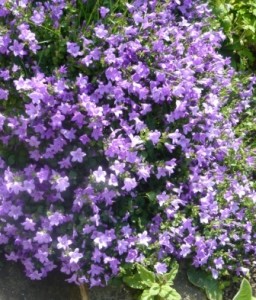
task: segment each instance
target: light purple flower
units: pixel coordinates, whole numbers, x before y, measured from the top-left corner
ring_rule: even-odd
[[[3,90],[5,89],[0,88],[0,100],[8,100],[9,91],[7,90]]]
[[[139,233],[137,236],[137,244],[148,246],[150,241],[151,241],[151,239],[148,235],[147,231],[142,232],[144,233]]]
[[[101,17],[101,18],[105,18],[105,17],[109,12],[110,10],[107,8],[102,6],[102,7],[99,8],[100,13]]]
[[[99,25],[95,27],[94,30],[97,37],[102,39],[106,37],[108,33],[108,31],[106,30],[104,25]]]
[[[103,170],[101,166],[97,168],[99,169],[98,170],[93,172],[93,174],[95,178],[96,182],[105,182],[106,180],[106,174],[108,174],[104,171]]]
[[[57,244],[57,248],[60,249],[67,250],[72,243],[72,240],[70,238],[69,239],[67,235],[63,235],[65,236],[59,237],[57,239],[58,243]]]
[[[70,251],[68,254],[68,255],[70,258],[70,263],[78,263],[78,262],[82,257],[83,259],[83,257],[82,253],[80,253],[78,248],[77,247],[74,251]]]
[[[30,218],[26,218],[24,222],[21,224],[23,225],[25,230],[35,231],[35,227],[36,223],[31,219]]]
[[[56,179],[55,189],[58,191],[62,192],[66,190],[70,185],[69,180],[67,176],[63,176],[65,177],[60,177]]]
[[[164,263],[157,262],[154,266],[154,270],[155,269],[157,274],[163,274],[167,272],[167,265]]]
[[[82,53],[81,51],[80,53],[80,48],[78,44],[70,42],[67,42],[67,52],[73,56],[74,57],[80,56]]]
[[[74,162],[81,162],[83,161],[83,157],[87,155],[81,150],[83,149],[79,148],[77,150],[73,151],[70,152],[71,156],[72,156],[71,161]]]
[[[52,240],[52,239],[48,233],[42,231],[38,231],[40,232],[37,232],[35,237],[32,239],[40,244],[50,243]]]
[[[137,187],[137,183],[135,179],[136,178],[125,178],[124,181],[124,187],[123,185],[122,189],[128,192],[132,191],[131,190],[135,189],[136,185]]]

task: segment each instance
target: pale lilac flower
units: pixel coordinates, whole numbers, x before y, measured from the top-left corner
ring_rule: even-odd
[[[95,178],[96,182],[105,182],[106,180],[106,174],[108,174],[104,171],[103,170],[101,166],[97,168],[99,169],[98,170],[93,172],[93,174]]]
[[[224,264],[224,262],[222,258],[220,257],[215,259],[214,258],[214,263],[216,267],[216,269],[222,269]]]
[[[83,161],[83,157],[87,155],[81,150],[83,149],[79,148],[77,150],[73,151],[70,152],[71,156],[72,156],[71,161],[74,162],[81,162]]]
[[[11,205],[10,210],[8,214],[11,217],[15,220],[17,220],[21,215],[22,217],[23,212],[22,214],[22,208],[19,206]]]
[[[109,179],[108,184],[114,186],[118,186],[118,181],[117,177],[113,174],[110,174],[110,175]]]
[[[138,235],[137,244],[148,246],[150,241],[151,241],[151,239],[148,235],[147,231],[142,232],[144,233],[139,233]]]
[[[50,243],[52,240],[52,239],[48,233],[42,231],[38,231],[40,232],[37,232],[35,237],[32,239],[40,244]]]
[[[0,100],[8,100],[9,91],[7,90],[3,90],[5,89],[0,88]]]
[[[78,263],[79,260],[83,257],[82,253],[80,253],[78,248],[75,249],[75,250],[68,253],[68,255],[70,258],[70,263]]]
[[[160,206],[163,206],[170,198],[170,196],[165,193],[167,192],[164,192],[160,194],[156,196],[156,197],[158,201]]]
[[[26,218],[24,222],[22,224],[25,230],[35,231],[35,227],[36,223],[31,219],[30,218]]]
[[[64,215],[58,212],[54,212],[53,214],[49,216],[50,225],[53,226],[57,226],[62,223],[64,222],[62,221],[66,218],[63,216]]]
[[[157,274],[163,274],[167,272],[167,265],[164,263],[157,262],[154,266],[154,270],[155,269]]]
[[[78,44],[69,42],[67,42],[67,52],[73,56],[74,57],[76,57],[82,54],[82,52],[80,52],[80,48]]]
[[[124,181],[124,186],[121,188],[124,190],[128,192],[129,192],[134,189],[137,185],[137,183],[135,179],[136,178],[125,178]]]
[[[101,17],[101,18],[105,18],[105,17],[109,12],[110,10],[107,8],[102,6],[102,7],[99,8],[100,13]]]
[[[55,185],[55,189],[60,192],[61,192],[65,191],[70,185],[69,180],[70,179],[66,176],[62,177],[58,177],[55,181],[56,183]]]
[[[104,25],[99,25],[95,27],[94,30],[97,37],[102,39],[106,37],[108,33],[108,31],[106,30]]]
[[[149,166],[143,165],[139,165],[139,168],[137,173],[139,177],[139,179],[144,179],[144,181],[148,181],[147,180],[150,176],[151,167]]]
[[[60,161],[58,163],[60,166],[60,168],[65,168],[67,169],[71,167],[71,164],[70,157],[65,157],[67,158],[64,158]]]
[[[40,144],[40,143],[37,138],[36,136],[32,136],[27,140],[30,146],[37,148]]]
[[[61,237],[59,237],[57,238],[58,242],[57,244],[57,248],[60,249],[67,250],[72,243],[72,240],[67,237],[69,236],[65,235]]]
[[[20,43],[16,40],[15,39],[12,46],[10,46],[10,50],[12,50],[15,57],[16,56],[23,57],[26,53],[26,51],[24,49],[24,45],[21,43]]]
[[[136,261],[138,257],[138,251],[135,249],[130,249],[128,252],[127,256],[126,257],[125,261],[129,263],[133,263],[136,262]]]
[[[36,9],[30,19],[37,25],[41,25],[44,21],[45,19],[45,15],[43,11],[36,11]]]
[[[23,183],[23,190],[26,191],[30,194],[35,190],[35,185],[34,180],[25,180]]]

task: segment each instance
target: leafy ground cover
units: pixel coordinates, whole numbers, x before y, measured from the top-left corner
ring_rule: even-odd
[[[137,0],[131,3],[120,1],[13,1],[5,0],[0,2],[0,129],[0,218],[0,243],[7,259],[20,262],[24,265],[27,276],[34,280],[43,279],[53,268],[58,268],[68,276],[68,281],[91,286],[103,286],[116,277],[129,284],[140,277],[142,289],[140,299],[179,299],[179,295],[169,286],[175,274],[176,261],[186,260],[192,267],[207,272],[215,284],[217,280],[224,282],[220,291],[231,278],[247,275],[256,251],[255,218],[255,185],[253,181],[255,146],[253,122],[254,89],[255,79],[254,75],[238,72],[231,67],[231,60],[219,53],[226,37],[215,22],[210,8],[201,1],[147,1]]]

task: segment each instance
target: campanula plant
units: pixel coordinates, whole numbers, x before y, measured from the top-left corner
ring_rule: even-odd
[[[255,160],[235,133],[240,113],[250,106],[255,78],[245,78],[241,83],[235,70],[231,68],[229,59],[221,57],[217,52],[224,38],[223,32],[209,30],[208,22],[213,17],[207,6],[199,1],[154,1],[138,0],[127,4],[121,13],[99,6],[99,20],[91,25],[84,23],[81,11],[82,1],[19,1],[5,0],[0,2],[0,156],[0,244],[8,260],[21,262],[29,279],[40,280],[56,267],[68,276],[68,281],[91,286],[103,286],[112,278],[118,276],[125,266],[145,263],[150,268],[172,269],[167,258],[189,259],[194,267],[206,270],[215,278],[230,275],[243,275],[250,266],[250,259],[256,252],[255,193],[251,176]]]

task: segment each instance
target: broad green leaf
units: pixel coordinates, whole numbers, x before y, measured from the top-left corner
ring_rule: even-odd
[[[148,270],[143,266],[139,264],[137,264],[137,267],[138,273],[141,279],[139,280],[141,280],[143,284],[148,285],[146,286],[151,287],[154,282],[155,284],[155,277],[154,273]]]
[[[252,289],[250,284],[248,280],[247,279],[243,279],[241,283],[240,288],[238,292],[235,296],[233,300],[253,300],[252,293]]]
[[[162,287],[161,285],[161,289],[159,294],[160,296],[161,297],[166,300],[180,300],[181,298],[181,297],[176,290],[167,285],[163,285]]]
[[[136,275],[124,277],[123,280],[128,286],[134,289],[143,289],[148,288],[146,287],[148,286],[143,283],[139,274],[134,274]]]
[[[166,300],[181,300],[181,297],[179,293],[175,290],[174,290],[167,296]]]
[[[162,285],[160,291],[159,295],[164,298],[172,291],[172,288],[168,285]]]
[[[179,266],[177,262],[175,261],[172,265],[172,270],[168,273],[164,274],[162,277],[164,281],[165,282],[171,285],[173,284],[173,280],[174,280],[178,272],[179,268]]]
[[[150,291],[148,288],[146,291],[145,289],[140,297],[141,300],[154,300],[154,296],[150,295]]]
[[[210,300],[221,300],[223,299],[222,292],[220,285],[212,276],[205,272],[201,270],[193,268],[190,268],[187,273],[189,281],[194,285],[204,290],[207,296]]]
[[[158,295],[160,291],[160,287],[158,283],[153,283],[153,284],[149,290],[150,294],[150,295],[154,296]]]

